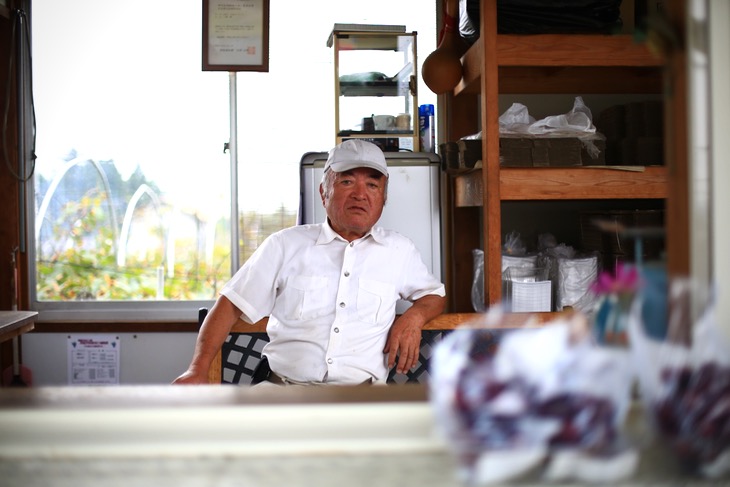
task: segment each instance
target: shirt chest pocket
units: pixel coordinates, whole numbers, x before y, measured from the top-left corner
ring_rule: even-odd
[[[359,319],[365,322],[372,323],[377,323],[383,320],[393,312],[396,301],[395,287],[391,284],[383,282],[363,279],[360,279],[357,297],[357,310]]]
[[[290,278],[284,295],[284,313],[288,320],[310,320],[333,312],[333,298],[328,289],[329,278],[325,277],[301,276],[294,276]]]

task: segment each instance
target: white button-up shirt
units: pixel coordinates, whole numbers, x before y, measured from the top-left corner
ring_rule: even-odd
[[[349,243],[325,224],[296,225],[269,236],[220,292],[243,312],[242,319],[252,323],[269,316],[267,330],[270,340],[263,350],[274,372],[294,381],[342,384],[357,384],[369,379],[384,383],[388,373],[386,356],[383,352],[388,331],[394,320],[398,298],[412,301],[430,294],[445,296],[444,286],[428,271],[412,241],[396,232],[376,227],[367,236]]]

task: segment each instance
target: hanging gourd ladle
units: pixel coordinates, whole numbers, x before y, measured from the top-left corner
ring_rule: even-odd
[[[465,49],[465,44],[458,32],[458,0],[446,0],[445,4],[444,21],[438,46],[424,61],[422,68],[422,78],[430,90],[436,94],[442,94],[452,91],[461,80],[463,71],[460,59]]]

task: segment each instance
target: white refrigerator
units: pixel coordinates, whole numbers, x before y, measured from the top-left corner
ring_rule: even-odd
[[[388,198],[382,215],[377,225],[394,230],[410,238],[419,250],[426,266],[438,279],[442,279],[442,240],[440,202],[440,158],[436,153],[404,152],[385,152],[389,174]],[[300,176],[301,186],[299,216],[299,224],[324,222],[325,214],[319,192],[319,185],[321,181],[328,152],[310,152],[302,155]],[[397,312],[401,313],[409,306],[407,302],[398,302]]]

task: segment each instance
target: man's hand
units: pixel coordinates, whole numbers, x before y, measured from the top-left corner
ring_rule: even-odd
[[[388,356],[388,370],[392,369],[396,362],[396,356],[398,356],[397,373],[406,373],[418,363],[423,326],[429,321],[442,313],[446,302],[445,298],[437,295],[427,295],[415,301],[413,305],[402,315],[396,319],[390,329],[384,351]]]
[[[397,373],[406,373],[418,363],[422,333],[422,325],[419,320],[408,318],[407,313],[396,319],[390,330],[387,342],[384,349],[384,353],[388,354],[388,370],[392,369],[396,361],[396,356],[398,356],[397,367]]]
[[[208,380],[207,373],[198,372],[194,370],[189,369],[175,379],[172,383],[174,385],[190,385],[207,384]]]

